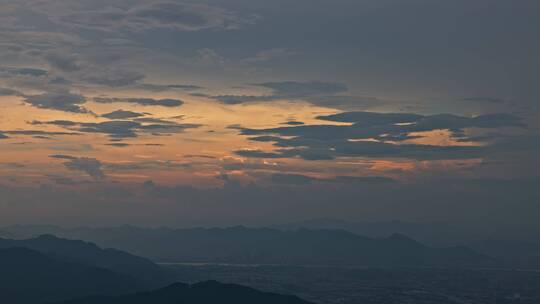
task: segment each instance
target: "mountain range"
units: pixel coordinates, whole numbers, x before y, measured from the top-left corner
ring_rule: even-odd
[[[401,234],[394,234],[388,237],[380,238],[365,237],[343,230],[313,230],[309,229],[283,230],[268,228],[249,228],[241,226],[226,228],[209,228],[177,229],[161,228],[155,229],[124,226],[113,228],[99,228],[57,229],[53,232],[65,237],[82,239],[94,242],[105,247],[115,247],[140,256],[144,256],[161,263],[221,263],[246,264],[315,265],[350,266],[419,267],[434,266],[438,267],[455,266],[491,266],[495,261],[466,247],[450,247],[438,248],[427,246]]]
[[[65,261],[98,267],[111,270],[119,274],[135,278],[145,285],[152,287],[159,287],[172,282],[173,276],[164,269],[145,258],[139,257],[117,249],[103,249],[92,243],[76,240],[61,239],[52,235],[42,235],[35,238],[18,240],[14,239],[4,239],[0,238],[0,249],[5,248],[21,247],[30,249]]]
[[[23,240],[0,239],[0,303],[18,304],[83,303],[89,304],[126,303],[176,304],[180,303],[191,304],[221,303],[304,304],[309,303],[296,297],[262,292],[243,286],[219,283],[214,281],[192,284],[174,283],[171,273],[148,260],[114,249],[102,249],[92,243],[58,238],[50,235],[45,235],[33,239]],[[152,287],[158,284],[162,284],[160,288]]]

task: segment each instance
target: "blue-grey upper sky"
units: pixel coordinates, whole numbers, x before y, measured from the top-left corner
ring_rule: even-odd
[[[531,215],[539,213],[538,198],[540,132],[537,82],[540,65],[540,2],[532,0],[215,0],[194,1],[116,0],[0,0],[0,221],[17,223],[116,223],[188,225],[261,224],[325,216],[369,220],[443,221],[495,233],[501,229],[515,235],[536,235],[540,227]]]

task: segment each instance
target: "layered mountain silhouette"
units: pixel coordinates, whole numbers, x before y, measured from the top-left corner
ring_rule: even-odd
[[[160,287],[173,281],[173,276],[164,269],[147,259],[143,258],[115,249],[102,249],[94,244],[82,241],[76,240],[61,239],[51,235],[43,235],[36,238],[22,240],[6,239],[0,239],[0,249],[5,248],[22,247],[27,248],[64,261],[92,266],[111,270],[119,274],[131,277],[138,280],[143,284],[150,287]]]
[[[58,303],[55,304],[158,304],[214,304],[218,303],[251,304],[308,304],[310,303],[294,296],[289,296],[263,292],[250,288],[232,284],[224,284],[213,281],[208,281],[191,285],[178,283],[154,291],[116,297],[99,296],[97,297],[89,297]]]
[[[145,256],[160,262],[264,264],[303,265],[392,266],[490,266],[494,263],[493,259],[465,247],[454,247],[436,248],[424,245],[402,234],[394,234],[389,237],[381,238],[366,237],[342,230],[312,230],[308,229],[284,230],[265,228],[247,228],[241,226],[223,229],[219,228],[171,229],[165,228],[151,229],[126,226],[114,228],[83,228],[71,230],[58,229],[56,232],[68,237],[85,239],[106,247],[113,246],[141,256]]]
[[[433,246],[452,246],[469,243],[483,238],[473,231],[463,229],[443,223],[435,222],[420,223],[404,221],[374,221],[372,222],[348,221],[330,218],[320,218],[271,226],[274,228],[285,230],[310,229],[315,230],[345,230],[360,235],[376,238],[380,238],[389,236],[394,233],[399,232],[423,243]]]
[[[143,286],[140,282],[133,278],[119,274],[107,269],[66,261],[48,256],[37,251],[25,248],[9,248],[0,250],[0,302],[8,304],[24,304],[45,303],[78,297],[98,294],[115,295],[142,290]]]
[[[0,303],[19,304],[46,304],[58,302],[67,303],[131,303],[173,304],[183,303],[187,304],[224,303],[299,304],[308,303],[296,297],[260,292],[250,288],[211,281],[191,285],[179,283],[171,284],[169,273],[148,260],[115,249],[102,249],[91,243],[62,239],[49,235],[45,235],[37,238],[24,240],[0,239]],[[157,288],[152,286],[170,279],[168,287],[149,292],[145,291]],[[152,276],[156,280],[150,283]]]

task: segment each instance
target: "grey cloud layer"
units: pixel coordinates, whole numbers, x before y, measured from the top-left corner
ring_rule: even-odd
[[[140,117],[146,115],[144,114],[131,111],[121,110],[117,110],[112,112],[101,115],[103,117],[111,119],[124,119],[135,118]]]
[[[81,95],[65,92],[56,93],[52,93],[45,93],[38,95],[25,96],[24,101],[29,104],[38,108],[59,110],[68,112],[79,113],[89,113],[89,111],[80,105],[86,103],[86,98]]]
[[[310,160],[327,160],[339,157],[379,157],[425,159],[440,159],[473,158],[481,157],[486,151],[486,147],[476,146],[438,146],[414,144],[398,144],[399,142],[419,137],[411,134],[418,132],[426,132],[436,130],[450,130],[455,137],[467,140],[464,129],[471,128],[485,128],[489,129],[507,127],[521,127],[525,126],[519,117],[508,114],[495,114],[466,117],[447,114],[426,116],[417,114],[403,113],[346,112],[338,114],[318,117],[318,119],[335,122],[352,123],[348,125],[308,125],[292,126],[264,129],[254,129],[240,128],[240,134],[251,136],[249,140],[263,142],[272,142],[279,149],[275,152],[266,152],[258,150],[245,150],[235,151],[239,155],[247,157],[270,158],[299,157]]]
[[[246,16],[242,17],[231,11],[214,6],[192,3],[185,1],[160,1],[141,0],[137,1],[116,1],[112,3],[100,1],[86,3],[82,2],[72,6],[72,1],[29,1],[31,7],[47,13],[51,21],[63,26],[107,32],[114,30],[119,31],[138,32],[159,29],[171,29],[181,31],[196,31],[206,29],[217,29],[226,30],[239,28],[243,25],[254,21],[255,16]]]
[[[87,102],[87,98],[81,95],[65,91],[53,92],[55,91],[34,95],[24,95],[24,100],[26,103],[38,108],[58,110],[67,112],[78,113],[92,113],[83,106],[81,106]],[[163,99],[141,98],[118,98],[96,97],[91,100],[97,103],[128,103],[146,106],[178,107],[184,105],[183,101],[176,99]],[[7,89],[0,89],[0,95],[19,95],[18,91]],[[120,115],[126,115],[126,112],[123,113],[118,112],[114,113],[109,113],[109,114],[117,117]]]
[[[37,108],[57,110],[62,111],[76,113],[93,113],[83,106],[87,101],[86,97],[82,95],[64,91],[60,91],[58,92],[48,92],[36,95],[24,95],[24,102]],[[91,100],[97,103],[128,103],[146,106],[178,107],[184,104],[183,101],[176,99],[163,99],[141,98],[112,98],[98,97]],[[0,89],[0,95],[15,96],[22,95],[18,92],[10,89]],[[118,112],[105,114],[118,118],[123,115],[127,115],[127,112]],[[135,112],[131,112],[133,116]]]
[[[100,180],[105,178],[105,174],[102,170],[102,163],[98,160],[94,158],[81,157],[77,157],[66,155],[52,155],[49,157],[57,159],[66,160],[64,164],[65,167],[70,170],[81,171],[87,174],[96,180]]]
[[[184,102],[180,100],[176,99],[163,99],[141,98],[106,98],[94,98],[93,101],[99,103],[129,103],[141,105],[146,106],[153,106],[174,107],[178,107],[184,104]]]
[[[197,124],[180,124],[175,122],[158,120],[147,123],[143,120],[142,122],[131,120],[116,120],[92,123],[86,123],[62,120],[58,120],[54,121],[33,121],[33,125],[52,125],[61,127],[83,133],[100,133],[108,135],[113,139],[135,138],[141,133],[157,135],[171,134],[183,132],[186,130],[201,127]]]
[[[172,84],[168,85],[147,84],[141,81],[147,76],[137,68],[133,68],[134,62],[130,62],[131,58],[142,52],[149,52],[147,46],[131,47],[104,46],[98,39],[85,37],[79,30],[71,27],[63,28],[66,24],[56,22],[53,12],[58,14],[73,10],[88,13],[108,5],[98,4],[93,8],[94,4],[88,5],[71,1],[8,1],[10,6],[17,8],[12,12],[14,19],[21,23],[20,27],[6,25],[0,33],[4,47],[0,51],[0,59],[16,65],[26,65],[30,67],[0,67],[0,86],[7,88],[2,90],[1,95],[20,95],[13,88],[25,94],[27,90],[47,92],[53,90],[70,91],[72,86],[76,86],[83,91],[89,87],[102,86],[110,88],[125,88],[130,87],[149,91],[180,90],[193,91],[201,88],[193,85]],[[124,1],[116,1],[125,6],[132,6]],[[77,111],[76,107],[70,107],[69,112]],[[98,35],[115,35],[120,33],[110,33]],[[0,15],[4,12],[5,8],[1,8]],[[33,30],[20,30],[26,27]],[[36,15],[33,19],[28,16]],[[41,67],[48,66],[48,70]]]
[[[317,178],[299,174],[295,174],[277,173],[270,176],[270,181],[275,184],[292,185],[305,185],[315,183],[326,183],[358,185],[359,184],[386,184],[395,182],[393,179],[384,177],[374,176],[360,177],[344,176],[340,176],[333,178]]]
[[[349,90],[345,84],[332,82],[312,81],[305,82],[295,81],[282,81],[280,82],[267,82],[251,84],[253,86],[270,90],[272,94],[264,95],[221,95],[213,96],[202,94],[192,94],[195,96],[199,96],[211,98],[222,103],[231,105],[258,102],[268,102],[282,100],[301,100],[309,102],[313,104],[334,108],[340,108],[346,106],[353,108],[366,107],[380,104],[382,101],[375,98],[344,95]]]
[[[12,50],[7,58],[29,59],[40,64],[47,60],[52,69],[66,73],[68,80],[115,87],[144,85],[139,82],[147,76],[138,64],[141,58],[151,65],[155,58],[151,56],[130,57],[144,49],[148,54],[177,55],[185,59],[202,50],[215,50],[215,54],[241,61],[248,54],[259,54],[250,60],[243,60],[244,65],[239,73],[219,74],[228,78],[239,78],[238,83],[252,82],[273,91],[269,96],[216,95],[223,103],[244,103],[256,100],[265,101],[291,95],[321,105],[343,109],[370,106],[386,99],[380,93],[391,92],[393,97],[404,95],[413,99],[427,96],[421,92],[427,88],[441,88],[436,94],[450,92],[452,102],[466,96],[485,96],[491,100],[515,100],[533,105],[538,96],[532,86],[538,60],[534,55],[539,48],[534,29],[538,28],[537,1],[525,0],[515,4],[507,0],[496,0],[486,9],[484,1],[480,0],[429,3],[421,0],[380,2],[337,0],[332,4],[302,0],[292,3],[284,1],[222,1],[208,0],[195,2],[181,1],[124,0],[104,1],[10,0],[4,10],[5,30],[0,35],[7,49]],[[304,95],[294,82],[284,82],[279,79],[291,79],[292,75],[300,82],[305,79],[319,79],[346,83],[354,93],[366,91],[366,95],[347,95],[343,88],[335,87]],[[260,63],[289,49],[306,55],[269,63],[269,70],[261,69]],[[88,59],[109,52],[111,48],[122,55],[114,55],[114,63]],[[214,76],[215,70],[202,71],[197,71],[210,77]],[[504,27],[496,20],[510,20]],[[459,84],[454,79],[464,79]],[[467,14],[475,10],[479,14]],[[262,17],[254,19],[254,13]],[[510,58],[526,58],[517,61]],[[272,84],[268,79],[278,80]]]

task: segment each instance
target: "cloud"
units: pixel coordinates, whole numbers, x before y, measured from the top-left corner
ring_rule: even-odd
[[[410,139],[422,137],[421,132],[427,132],[437,130],[449,130],[457,139],[465,137],[465,129],[472,128],[494,129],[505,127],[524,127],[525,125],[519,117],[504,113],[483,115],[472,117],[466,117],[448,114],[426,116],[417,114],[406,113],[345,112],[333,115],[319,116],[318,119],[333,122],[350,123],[350,125],[308,125],[290,126],[265,129],[255,129],[239,128],[241,134],[251,136],[250,141],[263,142],[271,142],[280,149],[270,152],[258,150],[239,150],[234,153],[245,157],[268,158],[281,158],[298,157],[308,160],[329,160],[341,157],[362,157],[405,158],[421,160],[473,158],[483,157],[489,150],[482,146],[435,145],[407,143],[400,143]]]
[[[81,171],[87,174],[91,177],[96,180],[101,180],[106,177],[102,169],[103,164],[98,160],[94,158],[80,157],[76,157],[65,155],[52,155],[49,157],[57,159],[68,160],[63,164],[67,169],[77,171]]]
[[[318,116],[315,118],[322,120],[336,122],[354,123],[358,125],[364,126],[383,125],[390,125],[400,123],[412,123],[417,121],[421,119],[423,115],[408,113],[388,113],[366,112],[362,112],[344,112],[332,115]]]
[[[110,144],[106,144],[104,145],[116,147],[118,148],[122,148],[131,146],[131,144],[125,143],[108,143]]]
[[[141,117],[139,118],[135,118],[132,120],[138,122],[143,123],[158,124],[169,125],[175,125],[179,124],[177,122],[165,120],[157,118],[147,117]]]
[[[51,66],[59,70],[67,72],[73,72],[81,70],[82,68],[81,64],[78,62],[78,58],[76,56],[64,52],[60,53],[56,51],[57,52],[50,52],[45,55],[45,58]]]
[[[270,176],[270,181],[275,184],[296,185],[305,185],[315,183],[329,183],[345,185],[368,184],[386,184],[393,183],[396,181],[388,177],[372,176],[339,176],[331,178],[320,178],[308,176],[300,174],[282,173],[275,173]]]
[[[296,121],[289,121],[282,123],[284,125],[297,126],[306,124],[304,122]]]
[[[184,158],[194,158],[211,159],[216,159],[217,157],[209,155],[199,154],[193,155],[195,154],[189,154],[181,156]]]
[[[176,99],[163,99],[141,98],[111,98],[99,97],[93,99],[94,102],[101,103],[131,103],[146,106],[153,106],[174,107],[178,107],[184,104],[184,102],[180,100]]]
[[[264,50],[259,52],[255,56],[243,59],[241,63],[245,63],[249,64],[267,62],[280,58],[288,57],[296,54],[297,53],[284,48],[274,48],[272,49]]]
[[[298,136],[305,139],[368,139],[375,138],[380,139],[386,135],[392,135],[397,136],[411,133],[447,129],[455,132],[459,132],[466,128],[474,128],[524,127],[525,125],[520,117],[505,113],[481,115],[474,117],[466,117],[449,114],[430,115],[426,116],[417,114],[403,113],[348,112],[343,113],[317,117],[317,119],[328,121],[347,123],[353,123],[349,125],[314,125],[292,126],[264,129],[241,129],[241,133],[245,135],[267,135],[276,134],[282,136]]]
[[[147,124],[141,125],[140,130],[142,131],[149,132],[154,135],[158,135],[178,133],[184,132],[185,130],[197,128],[203,126],[199,124],[191,124],[187,123],[183,124],[174,123],[170,123],[162,124]]]
[[[192,94],[196,96],[209,98],[219,102],[232,105],[239,104],[261,102],[267,102],[285,100],[291,101],[298,100],[308,102],[314,105],[338,109],[364,109],[387,103],[387,101],[374,97],[345,95],[349,88],[344,84],[332,82],[311,81],[311,82],[284,81],[282,82],[267,82],[250,84],[253,86],[268,89],[272,92],[264,95],[235,95],[231,94],[225,95],[217,95],[213,96],[205,94]]]
[[[35,136],[33,137],[40,136],[53,136],[74,135],[80,135],[80,133],[68,132],[55,132],[39,130],[9,130],[7,131],[2,131],[3,133],[12,135],[16,135]],[[32,124],[37,124],[39,123],[32,122]]]
[[[46,29],[40,30],[36,29],[14,30],[10,31],[7,27],[5,31],[0,32],[0,41],[6,43],[10,43],[11,48],[15,51],[33,50],[37,52],[45,50],[52,50],[60,46],[68,47],[69,46],[79,46],[84,44],[84,40],[79,37],[79,35],[71,33],[66,33],[51,31]]]
[[[45,122],[36,120],[35,120],[31,122],[31,124],[36,125],[46,124],[59,126],[64,127],[76,126],[79,123],[67,120],[57,120]]]
[[[309,97],[308,101],[315,105],[336,109],[345,110],[349,111],[350,110],[366,109],[374,107],[392,103],[392,102],[377,97],[367,96],[355,96],[343,95],[338,95],[314,96]]]
[[[38,125],[40,124],[57,126],[83,133],[100,133],[109,135],[113,139],[134,138],[138,136],[138,133],[143,133],[157,135],[171,134],[184,132],[186,130],[200,127],[202,125],[196,124],[180,124],[175,122],[163,121],[159,121],[163,123],[146,123],[130,120],[116,120],[101,122],[91,123],[60,120],[54,121],[35,121],[31,123]]]
[[[129,172],[133,171],[154,169],[155,170],[164,170],[168,171],[182,169],[191,168],[193,164],[189,163],[166,160],[148,160],[146,161],[131,162],[117,163],[111,163],[106,165],[106,169],[110,171],[117,172]]]
[[[227,95],[205,96],[226,104],[239,104],[253,102],[264,102],[289,99],[301,99],[309,101],[314,97],[329,96],[347,91],[348,89],[346,85],[338,83],[314,81],[310,82],[283,81],[285,82],[268,82],[251,84],[254,86],[270,89],[272,93],[268,95]]]
[[[188,91],[188,92],[200,90],[205,89],[205,88],[200,86],[188,84],[166,84],[168,85],[156,84],[142,83],[134,86],[135,88],[148,91],[158,92],[174,90]]]
[[[294,98],[295,97],[301,98],[310,96],[333,95],[349,91],[346,85],[339,83],[315,81],[309,82],[283,81],[285,82],[269,82],[253,84],[256,86],[271,89],[275,95]]]
[[[79,113],[91,113],[81,105],[87,102],[84,96],[67,92],[49,92],[38,95],[25,96],[24,101],[29,104],[35,107],[45,109],[50,109],[68,112]]]
[[[103,117],[111,119],[124,119],[135,118],[140,117],[146,115],[144,114],[131,111],[121,110],[117,110],[112,112],[101,115]]]
[[[4,88],[0,87],[0,96],[19,96],[23,94],[15,90],[7,88]]]
[[[463,98],[462,100],[464,101],[477,102],[496,103],[504,103],[506,102],[504,99],[492,97],[471,97],[467,98]]]
[[[273,183],[279,184],[294,185],[303,185],[310,184],[318,180],[319,179],[303,175],[297,174],[291,174],[277,173],[271,175],[270,180]]]
[[[132,55],[129,53],[135,50],[127,48],[119,50],[114,48],[100,47],[99,53],[95,53],[89,49],[67,47],[60,44],[53,50],[37,52],[34,56],[45,62],[51,67],[50,82],[55,82],[58,84],[75,82],[76,83],[99,85],[110,87],[118,87],[137,86],[141,84],[137,83],[145,78],[145,74],[119,64],[121,60],[127,61]]]
[[[218,29],[225,30],[236,29],[246,24],[254,22],[254,16],[240,17],[235,13],[218,7],[203,4],[166,1],[162,2],[157,1],[118,2],[113,5],[82,5],[78,6],[70,5],[61,5],[62,2],[43,1],[40,5],[35,5],[35,9],[45,12],[52,22],[68,27],[107,32],[140,32],[159,29],[167,29],[179,31],[197,31],[207,29]]]
[[[130,138],[137,137],[135,130],[141,127],[141,124],[136,122],[130,121],[105,121],[107,122],[91,123],[80,123],[79,131],[87,133],[103,133],[108,135],[114,138]]]
[[[48,71],[46,70],[34,68],[22,68],[4,67],[0,67],[0,76],[3,77],[23,76],[40,77],[48,75]]]
[[[246,95],[219,95],[215,96],[211,96],[210,98],[212,98],[222,103],[231,105],[247,103],[254,102],[258,102],[273,101],[283,99],[279,96],[266,96]]]
[[[239,150],[235,151],[236,154],[240,156],[258,158],[283,158],[288,157],[285,153],[281,153],[265,152],[261,150],[255,150],[251,149],[249,150]]]
[[[133,85],[146,77],[144,74],[134,71],[117,68],[111,68],[109,69],[96,69],[87,71],[79,77],[83,80],[92,83],[112,87],[121,87]]]

